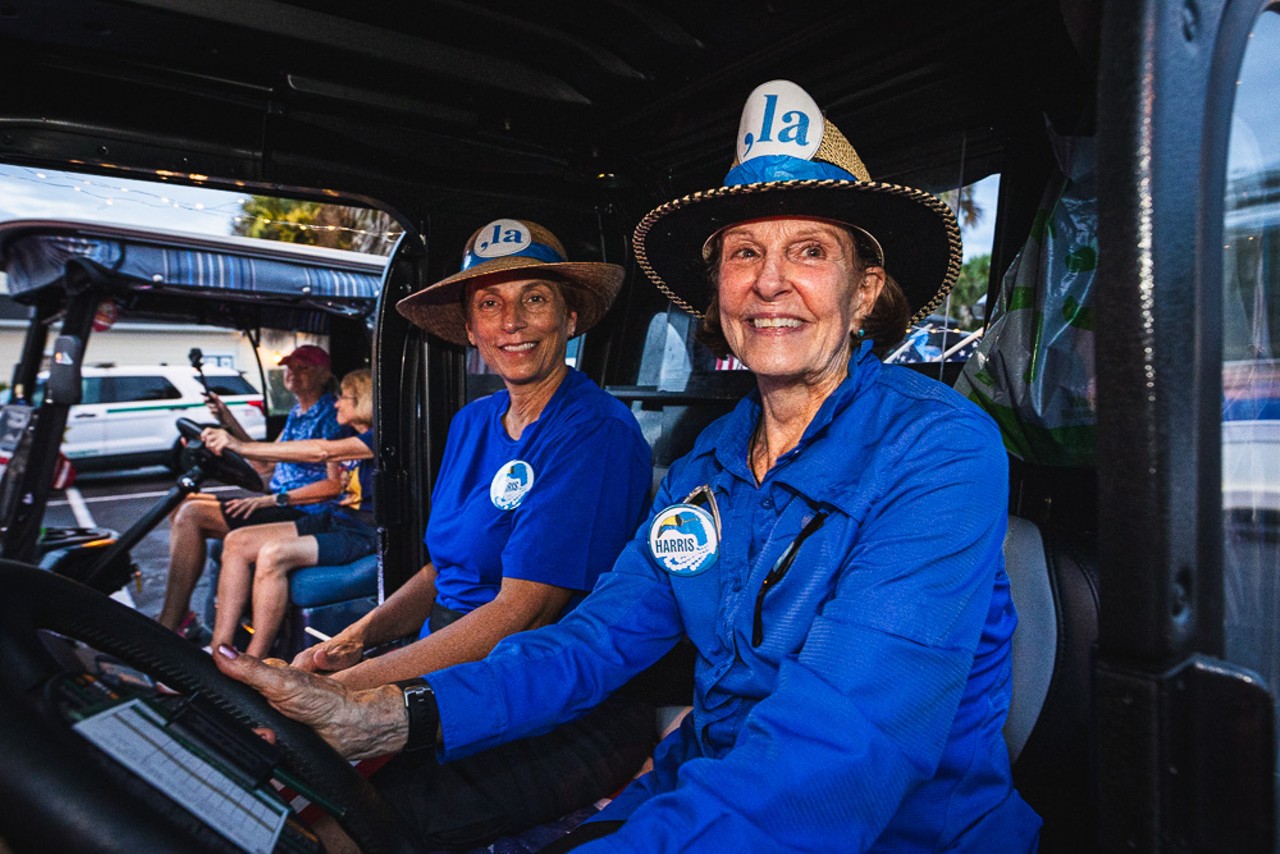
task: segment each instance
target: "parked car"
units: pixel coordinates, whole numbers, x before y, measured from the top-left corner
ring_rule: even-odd
[[[204,388],[195,369],[188,365],[104,365],[83,367],[81,403],[71,407],[61,450],[80,472],[163,464],[180,473],[182,444],[174,421],[181,416],[202,422],[212,420],[204,401]],[[210,390],[223,399],[246,431],[255,439],[266,439],[266,422],[263,397],[238,371],[228,368],[209,367],[203,371]],[[47,372],[38,379],[37,398],[41,396]]]

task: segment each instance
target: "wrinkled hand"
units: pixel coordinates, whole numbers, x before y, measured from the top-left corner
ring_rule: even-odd
[[[274,495],[264,495],[232,499],[227,501],[224,506],[224,511],[227,516],[235,518],[246,517],[256,510],[274,506]]]
[[[312,646],[298,653],[290,666],[309,672],[328,673],[345,670],[361,662],[363,658],[364,645],[359,639],[337,636],[330,640]]]
[[[349,760],[369,758],[399,751],[407,744],[408,719],[401,690],[392,684],[366,690],[351,690],[337,681],[290,667],[278,659],[260,660],[222,644],[213,657],[217,667],[226,675],[258,690],[276,711],[313,728],[333,749]]]
[[[226,449],[238,451],[241,443],[226,430],[221,428],[205,428],[201,434],[201,440],[205,447],[216,455],[220,455]]]

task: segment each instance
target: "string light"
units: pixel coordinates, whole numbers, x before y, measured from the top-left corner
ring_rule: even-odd
[[[302,223],[231,212],[249,202],[244,196],[213,206],[200,202],[188,204],[163,195],[140,189],[132,189],[115,184],[97,182],[89,178],[64,179],[72,183],[64,183],[44,172],[24,167],[5,167],[6,172],[0,172],[0,176],[59,189],[66,189],[102,201],[105,206],[114,206],[117,201],[157,208],[173,208],[193,213],[219,217],[238,223],[253,221],[263,224],[296,229],[303,232],[342,232],[373,238],[390,243],[398,239],[402,232],[364,229],[345,226]],[[209,177],[203,175],[181,176],[177,173],[157,173],[164,177],[189,177],[206,182]],[[129,195],[129,199],[116,199],[116,193]]]

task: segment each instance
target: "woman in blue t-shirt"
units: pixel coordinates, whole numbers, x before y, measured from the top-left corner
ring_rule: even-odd
[[[218,609],[213,635],[213,643],[232,643],[241,616],[251,597],[253,634],[247,652],[261,656],[268,654],[288,607],[288,574],[299,567],[344,564],[373,553],[377,546],[372,499],[373,420],[372,379],[368,368],[350,372],[342,379],[336,407],[338,423],[356,430],[357,435],[339,439],[315,439],[269,442],[241,441],[220,428],[206,428],[201,440],[217,454],[228,448],[253,461],[323,463],[346,485],[338,505],[290,521],[249,526],[231,531],[225,540],[217,594]],[[283,507],[289,499],[288,493],[276,494]]]
[[[417,677],[456,663],[481,659],[503,638],[554,623],[581,599],[612,564],[641,517],[651,482],[650,450],[630,410],[566,363],[567,342],[603,318],[619,288],[624,270],[613,264],[568,261],[559,239],[535,222],[502,218],[480,228],[467,243],[460,271],[401,301],[397,309],[431,334],[462,347],[469,344],[503,383],[503,390],[465,406],[451,421],[440,471],[434,484],[425,541],[431,561],[372,612],[326,641],[300,653],[293,663],[351,686],[369,687]],[[550,732],[443,767],[428,757],[405,757],[382,768],[371,780],[429,847],[464,847],[555,818],[609,795],[628,780],[652,750],[653,707],[629,698],[613,697],[590,714]],[[373,657],[364,652],[394,639],[417,636],[414,642]]]

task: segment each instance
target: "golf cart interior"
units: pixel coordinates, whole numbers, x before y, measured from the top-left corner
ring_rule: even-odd
[[[959,209],[975,183],[997,175],[982,337],[968,360],[911,365],[980,401],[1001,426],[1011,457],[1011,526],[1005,554],[1020,615],[1009,738],[1018,788],[1044,818],[1043,850],[1272,850],[1275,843],[1275,702],[1280,673],[1280,472],[1276,471],[1277,355],[1269,324],[1280,322],[1280,116],[1280,7],[1267,1],[1035,0],[855,4],[835,2],[651,3],[286,2],[193,3],[188,0],[0,0],[0,137],[0,160],[12,164],[363,204],[390,212],[406,232],[385,270],[372,323],[381,586],[391,592],[420,567],[427,503],[402,500],[431,493],[451,414],[491,386],[464,349],[424,335],[394,312],[396,300],[456,270],[459,248],[475,227],[499,217],[530,217],[568,239],[571,258],[623,263],[629,274],[611,314],[573,345],[575,365],[633,409],[651,443],[659,474],[751,385],[751,375],[698,349],[688,320],[645,280],[629,251],[629,231],[647,210],[676,196],[719,185],[732,157],[731,134],[746,93],[775,77],[799,82],[852,141],[874,178],[950,194]],[[29,640],[43,628],[89,641],[176,689],[206,687],[219,716],[260,725],[270,713],[186,654],[138,658],[139,645],[168,646],[138,620],[99,617],[109,604],[6,564],[0,642],[0,749],[62,796],[4,781],[20,806],[0,818],[0,838],[15,848],[94,842],[107,847],[197,835],[188,823],[104,784],[79,786],[58,768],[108,765],[71,732],[43,720],[39,686],[62,664]],[[299,732],[284,761],[323,800],[351,804],[349,830],[369,848],[399,845],[379,823],[380,807],[354,782],[305,765],[321,749]],[[82,828],[61,807],[131,817]],[[65,311],[61,335],[74,337],[93,317],[89,307]],[[4,556],[31,562],[36,534],[28,532]],[[26,489],[45,491],[57,440]]]

